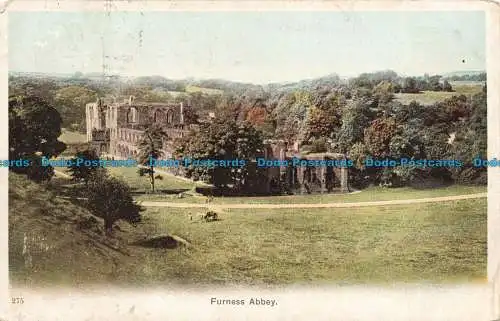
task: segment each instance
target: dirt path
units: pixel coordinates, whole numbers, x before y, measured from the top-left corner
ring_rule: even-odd
[[[73,177],[67,174],[54,169],[54,173],[57,177],[58,176],[65,178],[71,179]]]
[[[488,193],[475,193],[477,194],[459,195],[429,198],[400,200],[380,201],[372,201],[344,203],[305,203],[267,204],[263,203],[247,204],[210,204],[166,202],[158,201],[143,201],[138,203],[146,207],[161,207],[184,208],[199,208],[222,209],[250,209],[254,208],[263,209],[310,208],[352,208],[357,207],[380,206],[414,204],[423,203],[440,202],[460,200],[482,198],[486,198]],[[55,174],[62,177],[71,178],[71,176],[59,171],[55,170]],[[169,174],[171,173],[164,172],[164,174]],[[352,194],[359,192],[358,190]]]
[[[476,194],[461,195],[429,198],[400,200],[380,201],[355,202],[347,203],[315,203],[307,204],[301,203],[293,204],[289,203],[285,204],[205,204],[183,203],[152,201],[147,201],[139,202],[142,206],[151,207],[164,207],[187,208],[199,208],[222,209],[249,209],[254,208],[265,209],[288,208],[345,208],[360,207],[377,206],[398,205],[424,203],[439,202],[483,198],[487,198],[487,193],[478,193]]]

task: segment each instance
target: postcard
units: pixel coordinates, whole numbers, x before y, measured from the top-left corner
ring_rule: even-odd
[[[105,320],[500,320],[500,194],[498,189],[500,160],[500,8],[498,3],[484,1],[446,2],[411,1],[359,2],[325,1],[297,2],[27,1],[7,1],[0,16],[2,92],[6,112],[1,122],[3,150],[0,160],[4,212],[2,227],[2,321]]]

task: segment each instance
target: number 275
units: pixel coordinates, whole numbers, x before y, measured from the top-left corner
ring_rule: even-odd
[[[11,299],[11,303],[14,304],[23,304],[24,302],[24,298],[22,297],[12,297]]]

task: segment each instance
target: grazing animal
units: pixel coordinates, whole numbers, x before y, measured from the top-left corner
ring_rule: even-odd
[[[204,220],[207,221],[214,221],[218,219],[218,214],[216,212],[212,211],[208,211],[203,217]]]
[[[195,216],[199,218],[199,220],[209,222],[218,220],[218,215],[216,212],[212,211],[209,211],[205,213],[200,213]],[[189,213],[188,216],[189,220],[193,221],[193,214]]]

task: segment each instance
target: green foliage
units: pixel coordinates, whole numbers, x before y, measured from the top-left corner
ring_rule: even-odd
[[[373,91],[373,95],[380,105],[386,104],[390,102],[394,99],[395,86],[392,82],[388,81],[383,81],[374,87]]]
[[[112,232],[113,224],[119,220],[123,220],[133,224],[140,222],[142,208],[135,203],[131,195],[129,186],[124,182],[116,178],[109,176],[102,172],[100,175],[95,175],[89,181],[84,193],[87,198],[87,204],[89,209],[96,215],[104,219],[105,228],[108,233]]]
[[[419,88],[418,88],[416,79],[412,77],[407,77],[409,78],[405,78],[403,83],[402,90],[403,93],[416,93],[420,92]]]
[[[442,87],[443,91],[450,92],[454,91],[453,90],[453,89],[451,85],[448,81],[449,80],[444,80]]]
[[[62,126],[69,127],[74,124],[80,124],[81,120],[85,119],[85,107],[87,103],[94,102],[97,98],[97,93],[93,90],[80,86],[73,85],[59,89],[55,92],[55,97],[56,108],[62,116],[63,121]],[[79,125],[79,129],[83,131],[83,127]]]
[[[328,152],[329,150],[329,144],[327,139],[323,137],[319,137],[321,138],[315,139],[312,141],[310,152],[313,153],[319,153]]]
[[[186,150],[192,150],[197,158],[222,158],[236,155],[237,135],[227,134],[248,120],[265,138],[281,138],[293,142],[298,139],[303,146],[309,146],[311,150],[324,150],[324,140],[337,152],[376,156],[442,159],[453,158],[467,162],[477,155],[486,155],[486,88],[478,95],[478,85],[451,85],[448,81],[456,78],[437,75],[426,75],[419,77],[402,77],[391,71],[362,74],[346,83],[335,75],[293,83],[277,83],[264,86],[230,82],[222,80],[193,80],[175,81],[160,77],[141,77],[125,85],[119,94],[128,94],[136,96],[136,100],[157,101],[172,100],[185,103],[185,123],[203,122],[210,112],[215,112],[217,118],[233,122],[235,127],[225,126],[209,133],[206,125],[201,126],[204,134],[196,134],[196,138],[183,138]],[[58,109],[65,108],[64,114],[76,114],[76,109],[69,106],[79,106],[91,98],[92,94],[117,93],[118,84],[125,84],[122,79],[112,79],[109,84],[99,84],[82,75],[67,79],[48,77],[44,80],[26,77],[9,77],[9,89],[13,94],[23,96],[34,94]],[[258,174],[245,174],[245,170],[212,169],[186,170],[192,177],[214,181],[221,186],[248,186],[250,180],[244,176],[258,177]],[[423,175],[458,176],[460,171],[455,169],[414,171],[410,174],[398,169],[384,175],[402,181],[412,180]],[[20,115],[9,112],[10,132],[24,132],[23,122]],[[380,170],[358,169],[362,178],[368,175],[370,181],[374,182],[383,176]],[[28,135],[11,135],[10,139],[18,154]],[[44,153],[56,149],[59,143],[46,141],[43,146]],[[209,88],[224,92],[220,95],[212,95],[198,88]],[[179,93],[187,88],[196,88],[191,92]],[[141,170],[145,174],[150,174],[150,168]],[[450,135],[456,138],[453,142],[449,142]],[[43,132],[44,128],[34,129]],[[415,100],[423,103],[409,102]],[[208,147],[209,152],[202,151]],[[254,171],[249,167],[246,171]]]
[[[72,160],[73,165],[68,167],[70,173],[74,180],[80,181],[84,181],[86,184],[92,177],[92,176],[96,174],[99,168],[100,167],[94,166],[83,166],[83,164],[77,165],[77,161],[79,158],[85,160],[99,160],[99,157],[96,152],[92,149],[88,149],[77,152]]]
[[[450,148],[450,153],[453,158],[464,160],[465,167],[453,171],[453,178],[462,183],[485,183],[487,168],[472,168],[472,160],[476,157],[487,159],[487,97],[485,91],[472,97],[470,104],[470,116],[461,121],[455,132],[455,139]]]
[[[391,139],[395,136],[397,128],[396,122],[394,118],[381,118],[373,121],[368,128],[365,129],[364,136],[364,142],[372,156],[378,158],[383,158],[391,156],[390,149],[390,145]]]
[[[304,137],[307,140],[311,138],[333,138],[336,131],[341,127],[341,107],[344,102],[340,95],[332,94],[329,95],[328,92],[320,92],[315,96],[314,106],[311,106],[307,114],[305,131],[306,130]]]
[[[138,145],[139,151],[138,162],[143,165],[148,167],[139,170],[139,175],[142,176],[148,174],[150,181],[151,191],[154,192],[155,188],[154,163],[149,161],[152,159],[160,159],[164,155],[163,150],[163,146],[164,142],[167,138],[167,134],[159,125],[153,125],[146,129]]]
[[[38,155],[30,155],[24,158],[29,160],[31,165],[24,170],[20,170],[16,168],[13,171],[20,173],[25,173],[29,179],[35,182],[40,183],[48,181],[54,176],[54,168],[51,166],[42,166],[42,158]]]
[[[346,105],[342,113],[341,121],[342,123],[337,135],[336,139],[338,143],[338,146],[341,152],[347,152],[355,143],[364,141],[364,130],[369,124],[371,117],[368,103],[364,100],[354,100],[354,101]]]
[[[447,78],[448,79],[451,81],[486,81],[487,77],[486,73],[484,72],[480,72],[482,73],[473,73],[462,75],[454,75]]]
[[[237,124],[233,119],[223,119],[217,118],[214,122],[201,125],[198,131],[192,133],[180,141],[177,148],[176,155],[183,158],[191,158],[193,161],[202,159],[219,160],[230,160],[239,159],[248,161],[254,159],[262,150],[263,146],[262,133],[256,129],[249,123]],[[196,179],[208,181],[218,187],[226,188],[232,185],[241,190],[245,190],[249,188],[251,179],[258,176],[257,169],[250,166],[222,167],[194,166],[190,165],[185,168],[187,176]]]
[[[307,136],[307,128],[305,123],[308,116],[308,113],[314,104],[314,97],[310,92],[299,90],[292,93],[288,94],[273,112],[277,122],[278,127],[277,136],[290,141],[297,139],[303,140]]]
[[[41,157],[51,158],[57,156],[65,150],[66,145],[57,139],[61,134],[61,125],[62,121],[60,116],[56,109],[51,106],[48,102],[35,96],[26,97],[21,96],[9,98],[9,159],[27,159],[31,161],[30,167],[13,167],[11,170],[21,173],[27,174],[29,178],[38,181],[42,181],[49,180],[53,175],[53,169],[49,166],[43,167],[41,161]]]
[[[369,156],[367,147],[362,143],[358,142],[353,145],[348,153],[348,157],[353,161],[354,167],[358,169],[363,170],[365,169],[364,163],[368,156]]]

